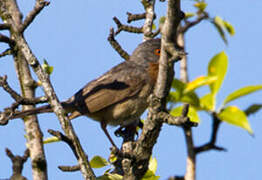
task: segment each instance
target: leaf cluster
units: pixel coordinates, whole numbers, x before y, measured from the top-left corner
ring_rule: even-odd
[[[252,85],[243,87],[234,91],[227,96],[224,100],[220,108],[216,108],[217,95],[221,87],[227,72],[228,64],[228,57],[224,51],[222,51],[214,56],[209,62],[207,71],[207,75],[198,77],[190,82],[189,83],[185,83],[175,78],[172,85],[173,91],[170,92],[168,99],[172,106],[178,103],[186,103],[190,104],[189,116],[193,122],[198,122],[200,121],[197,111],[205,111],[211,114],[215,113],[221,121],[243,128],[251,134],[253,134],[252,130],[247,117],[248,116],[258,111],[262,106],[261,104],[254,104],[249,107],[246,111],[242,110],[235,105],[228,105],[233,101],[250,94],[262,89],[262,85]],[[197,89],[205,85],[209,86],[209,92],[201,97],[198,96],[196,92]],[[181,114],[182,106],[178,106],[170,109],[171,115],[177,116]]]

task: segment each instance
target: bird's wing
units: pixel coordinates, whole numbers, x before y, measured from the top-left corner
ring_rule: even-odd
[[[137,67],[131,63],[124,62],[103,75],[97,79],[89,83],[77,93],[76,93],[74,97],[75,105],[80,106],[83,114],[86,111],[93,113],[101,110],[114,104],[118,102],[124,101],[124,100],[137,94],[143,87],[147,81],[146,76],[146,72],[144,68]]]

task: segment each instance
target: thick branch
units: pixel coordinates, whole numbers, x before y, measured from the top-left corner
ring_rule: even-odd
[[[136,143],[134,152],[135,152],[136,159],[135,166],[131,164],[132,171],[135,178],[132,179],[139,179],[143,176],[147,169],[149,159],[152,153],[152,150],[156,142],[158,137],[164,120],[162,115],[167,115],[162,111],[165,111],[166,97],[170,88],[171,82],[173,80],[168,78],[169,74],[173,74],[171,70],[173,66],[168,66],[168,55],[164,48],[167,43],[172,43],[174,39],[172,35],[176,34],[176,30],[179,23],[181,19],[180,12],[180,1],[170,0],[168,3],[167,18],[165,22],[165,27],[162,32],[161,51],[161,56],[159,62],[159,72],[155,89],[154,93],[150,100],[149,111],[147,119],[145,122],[141,135]],[[149,2],[154,5],[154,2],[150,1]],[[148,1],[141,1],[145,3]],[[151,13],[153,19],[153,13]]]
[[[19,33],[19,30],[22,25],[21,21],[22,19],[22,15],[15,0],[1,0],[0,7],[0,15],[2,19],[5,23],[10,24],[10,39],[13,39],[9,44],[13,52],[14,62],[15,67],[18,78],[20,85],[21,92],[21,96],[31,99],[35,97],[35,87],[32,86],[33,79],[26,59],[21,50],[17,45],[19,38],[23,38],[23,34]],[[32,169],[32,173],[33,179],[47,179],[47,165],[42,141],[43,137],[38,121],[37,116],[33,115],[23,118],[27,137],[27,148],[29,149]],[[35,107],[32,105],[23,105],[22,110],[28,110]]]
[[[21,21],[22,17],[15,0],[5,0],[3,4],[1,0],[0,13],[1,17],[9,23],[12,27],[11,35],[13,40],[15,41],[16,49],[20,57],[24,59],[24,65],[26,66],[29,64],[32,68],[41,82],[44,90],[45,94],[49,101],[53,110],[57,116],[64,131],[67,137],[69,137],[73,142],[77,152],[78,156],[78,162],[81,168],[81,172],[85,179],[95,179],[95,176],[90,166],[82,147],[69,119],[65,116],[65,112],[60,104],[52,86],[50,82],[48,74],[44,72],[39,62],[35,56],[32,52],[24,38],[22,31],[24,28],[20,28],[23,26]],[[29,20],[26,24],[30,24],[30,17]],[[37,168],[37,164],[32,164],[35,165]]]
[[[29,63],[37,75],[39,79],[42,83],[43,88],[47,97],[49,98],[51,106],[52,106],[53,110],[57,116],[64,131],[67,137],[71,139],[72,140],[76,150],[76,152],[78,155],[78,162],[81,168],[82,175],[83,175],[85,179],[94,179],[95,177],[94,173],[91,168],[83,149],[70,121],[69,121],[68,117],[65,116],[65,112],[62,106],[59,102],[58,99],[50,82],[49,77],[44,71],[41,67],[38,61],[34,55],[29,48],[25,40],[21,37],[18,42],[19,47],[23,53]]]
[[[146,13],[145,14],[145,20],[143,28],[143,32],[144,36],[143,39],[144,41],[152,38],[153,35],[152,31],[153,21],[155,17],[154,7],[155,5],[155,0],[151,0],[149,1],[145,0],[141,0],[141,2],[143,5]]]

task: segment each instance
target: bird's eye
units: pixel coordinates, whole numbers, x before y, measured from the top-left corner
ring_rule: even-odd
[[[155,49],[154,52],[155,55],[160,56],[160,49]]]

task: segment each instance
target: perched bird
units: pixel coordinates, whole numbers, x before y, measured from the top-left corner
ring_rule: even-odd
[[[115,145],[106,128],[107,124],[115,126],[118,125],[125,126],[139,119],[140,115],[145,111],[148,106],[148,96],[152,93],[158,74],[158,62],[160,53],[161,41],[160,39],[152,39],[139,44],[130,57],[129,60],[122,62],[98,78],[86,84],[86,85],[70,98],[62,103],[62,105],[66,112],[69,113],[69,119],[73,119],[79,116],[84,115],[89,117],[101,123],[101,127],[113,146]],[[12,119],[22,117],[29,115],[47,112],[52,112],[51,105],[47,105],[30,110],[15,113]]]

